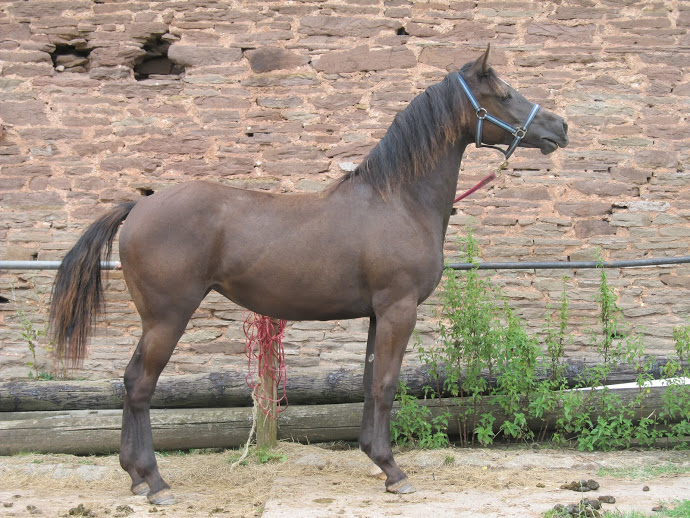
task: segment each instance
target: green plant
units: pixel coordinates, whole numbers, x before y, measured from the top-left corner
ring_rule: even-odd
[[[427,406],[420,405],[418,399],[408,393],[408,386],[400,379],[396,393],[396,399],[399,403],[399,408],[391,420],[391,440],[399,446],[416,445],[422,448],[432,449],[446,447],[449,443],[447,432],[448,422],[448,416],[445,411],[435,417]]]
[[[249,456],[243,459],[240,463],[240,465],[245,466],[249,464],[252,460],[260,464],[277,463],[281,463],[286,462],[288,458],[286,454],[278,450],[269,448],[259,448],[253,447]],[[234,451],[229,453],[227,461],[232,464],[239,460],[242,456],[241,451]]]
[[[453,418],[458,422],[461,444],[473,444],[475,440],[484,445],[491,443],[497,434],[516,440],[532,438],[532,432],[528,429],[526,416],[529,409],[529,399],[538,386],[536,375],[538,367],[538,343],[536,338],[529,335],[519,317],[505,302],[498,291],[475,268],[462,273],[447,269],[443,282],[441,318],[439,325],[439,344],[432,348],[418,347],[421,360],[427,365],[435,386],[426,392],[443,403],[445,397],[456,398],[460,405]],[[467,236],[460,240],[463,260],[469,263],[478,263],[479,248],[472,232],[468,231]],[[490,403],[499,405],[511,418],[499,423],[487,410]]]
[[[565,366],[563,362],[565,349],[572,340],[567,333],[567,329],[569,321],[569,302],[567,296],[566,285],[568,277],[562,276],[563,287],[558,308],[558,315],[556,321],[551,313],[547,314],[547,320],[542,329],[544,336],[544,345],[547,353],[546,357],[550,366],[549,376],[552,382],[552,387],[556,389],[561,388],[565,371]]]
[[[686,518],[690,517],[690,500],[679,501],[671,502],[652,514],[648,514],[640,511],[631,511],[623,513],[619,511],[607,511],[602,514],[602,518],[649,518],[653,517],[657,518]],[[555,517],[556,515],[551,515]]]
[[[57,379],[57,378],[54,374],[46,372],[41,371],[37,373],[37,374],[34,378],[34,373],[30,371],[28,374],[28,378],[43,381],[53,381]]]
[[[444,396],[465,398],[454,418],[457,422],[462,444],[473,443],[480,417],[484,409],[484,399],[480,397],[490,389],[487,380],[493,378],[495,363],[493,352],[494,345],[498,340],[498,306],[495,292],[488,281],[480,277],[476,268],[460,274],[452,270],[446,270],[441,294],[442,304],[439,327],[439,344],[431,348],[418,347],[421,361],[429,367],[429,372],[436,385],[427,392],[442,402]],[[477,263],[480,249],[470,230],[461,243],[463,260],[470,263]],[[481,437],[485,440],[489,437],[484,433]]]
[[[598,476],[604,476],[616,478],[621,478],[646,480],[666,475],[690,474],[690,467],[673,463],[667,462],[663,464],[647,464],[639,466],[622,468],[600,468],[597,473]]]
[[[429,368],[433,386],[426,387],[426,396],[435,399],[448,410],[448,400],[457,402],[454,412],[445,417],[457,421],[461,444],[490,444],[498,437],[516,441],[532,440],[536,433],[528,425],[541,420],[537,437],[545,440],[547,431],[552,430],[552,441],[557,444],[576,444],[579,449],[588,451],[627,448],[634,440],[638,445],[652,446],[662,439],[684,439],[690,432],[690,387],[682,383],[678,376],[690,376],[687,360],[690,355],[690,325],[679,327],[674,332],[678,359],[669,361],[663,369],[669,379],[675,377],[665,394],[663,408],[649,415],[642,415],[643,402],[650,392],[645,383],[652,378],[653,359],[644,357],[643,338],[626,323],[605,269],[601,266],[599,290],[595,298],[598,306],[598,326],[589,331],[589,345],[601,358],[597,364],[583,370],[577,379],[567,379],[564,352],[573,339],[568,333],[569,309],[565,276],[557,312],[550,308],[542,333],[544,344],[542,355],[536,337],[529,334],[518,315],[509,307],[500,294],[476,268],[463,273],[447,270],[442,284],[438,342],[433,348],[416,343],[421,359]],[[404,409],[400,414],[402,428],[395,428],[393,434],[398,443],[428,434],[430,416],[405,389],[399,396]],[[639,389],[632,403],[623,403],[618,392],[605,387],[613,370],[624,364],[634,368]],[[469,230],[467,236],[460,240],[463,261],[473,264],[478,262],[479,246]],[[506,418],[498,419],[492,410],[498,404]]]
[[[31,355],[31,360],[25,363],[30,369],[28,375],[29,379],[42,380],[52,380],[57,379],[55,375],[51,373],[39,371],[39,366],[36,351],[38,346],[49,352],[53,351],[50,343],[42,343],[46,335],[45,329],[36,325],[18,301],[14,287],[13,285],[11,289],[13,301],[16,307],[15,312],[20,325],[20,330],[21,337],[25,340]],[[42,300],[36,289],[35,284],[32,283],[32,289],[38,308],[41,313],[45,313],[45,308]]]
[[[256,457],[260,464],[275,463],[282,463],[287,461],[287,455],[279,451],[267,448],[257,448],[255,453]]]

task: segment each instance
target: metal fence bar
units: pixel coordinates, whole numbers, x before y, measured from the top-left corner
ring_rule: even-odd
[[[679,257],[657,258],[634,260],[624,260],[607,262],[589,261],[532,262],[497,262],[475,263],[450,263],[446,265],[446,268],[457,270],[469,270],[473,269],[488,270],[513,269],[571,269],[602,268],[624,268],[668,265],[690,263],[690,256],[681,256]]]
[[[0,270],[56,270],[61,266],[61,261],[0,261]],[[117,261],[104,262],[106,261],[100,263],[103,270],[113,270],[120,269],[122,265]]]
[[[565,261],[543,262],[502,262],[468,263],[449,263],[445,267],[449,269],[460,270],[478,269],[483,270],[518,269],[571,269],[604,268],[624,268],[658,266],[690,263],[690,256],[678,256],[680,257],[651,258],[636,260],[625,260],[605,262],[589,261]],[[0,261],[0,270],[57,270],[62,261]],[[101,262],[101,269],[106,270],[116,270],[122,268],[118,261]]]

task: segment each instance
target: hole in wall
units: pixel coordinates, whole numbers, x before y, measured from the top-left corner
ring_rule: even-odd
[[[57,44],[55,50],[50,54],[55,70],[59,72],[68,72],[83,73],[89,71],[89,50],[79,49],[72,45],[62,44]]]
[[[154,190],[149,188],[138,188],[138,192],[143,196],[149,196],[154,194]]]
[[[396,30],[396,34],[400,36],[409,36],[409,33],[406,31],[405,27],[401,27]]]
[[[133,66],[135,80],[156,79],[179,79],[184,73],[184,67],[175,63],[169,59],[167,53],[171,44],[167,34],[162,35],[155,35],[148,39],[142,49],[147,53]]]
[[[35,261],[38,260],[38,256],[39,256],[38,252],[35,252],[30,255],[31,259]]]
[[[0,304],[9,304],[11,300],[3,296],[0,296]]]

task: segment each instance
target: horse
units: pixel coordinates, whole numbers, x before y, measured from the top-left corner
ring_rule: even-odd
[[[363,381],[365,397],[358,445],[385,475],[385,489],[392,493],[408,493],[415,489],[394,459],[390,442],[390,416],[403,356],[416,322],[418,306],[436,289],[444,270],[443,244],[456,192],[462,155],[469,144],[537,148],[546,155],[568,144],[567,124],[559,115],[539,109],[498,76],[489,63],[490,47],[482,55],[424,91],[396,116],[384,136],[357,167],[317,193],[270,193],[236,188],[198,180],[173,186],[137,201],[116,206],[90,226],[64,258],[53,287],[50,320],[58,356],[76,366],[84,360],[88,334],[103,303],[100,260],[109,257],[118,229],[120,259],[126,284],[142,320],[142,334],[124,374],[125,389],[119,462],[131,478],[131,491],[158,505],[175,503],[175,496],[160,474],[154,454],[149,409],[156,383],[193,313],[211,289],[253,312],[284,320],[333,320],[369,317],[369,325]]]

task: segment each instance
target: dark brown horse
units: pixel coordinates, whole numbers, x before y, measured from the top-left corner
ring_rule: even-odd
[[[207,182],[186,183],[112,210],[90,227],[64,259],[53,289],[51,318],[59,355],[77,364],[83,359],[87,334],[102,300],[99,262],[104,248],[108,253],[121,222],[120,256],[125,279],[142,320],[143,332],[126,372],[120,462],[131,477],[133,493],[148,493],[148,499],[156,505],[175,502],[168,485],[160,476],[154,454],[149,408],[156,383],[195,309],[212,289],[253,312],[288,320],[323,320],[370,317],[364,376],[365,400],[360,436],[360,448],[385,472],[388,492],[407,492],[414,490],[393,458],[390,443],[390,414],[403,355],[416,322],[418,305],[432,293],[442,276],[444,239],[456,190],[461,159],[466,146],[475,141],[477,118],[489,113],[515,127],[532,116],[533,122],[518,144],[550,153],[567,144],[567,126],[562,118],[542,110],[534,116],[532,104],[498,77],[488,65],[489,51],[420,94],[397,116],[384,137],[356,170],[319,193],[279,194],[242,190]],[[486,123],[480,141],[486,144],[512,144],[515,137],[499,125]],[[481,107],[478,112],[459,83],[459,73]]]

